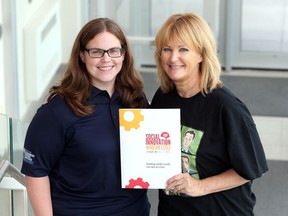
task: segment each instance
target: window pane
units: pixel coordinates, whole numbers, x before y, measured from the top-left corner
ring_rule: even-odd
[[[176,0],[178,1],[172,0],[154,0],[152,1],[151,2],[151,32],[153,37],[156,34],[160,27],[166,20],[170,15],[178,13],[191,12],[195,13],[199,15],[203,16],[203,0]]]
[[[288,52],[288,0],[242,0],[242,24],[241,47],[242,51],[253,51]]]

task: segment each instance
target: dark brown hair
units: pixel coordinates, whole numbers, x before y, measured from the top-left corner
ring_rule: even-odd
[[[61,95],[72,109],[74,113],[80,116],[85,116],[91,114],[95,110],[93,106],[86,104],[86,100],[89,98],[92,86],[91,82],[91,78],[84,63],[80,60],[80,51],[84,51],[88,42],[92,40],[97,34],[104,32],[108,32],[116,36],[125,50],[125,56],[121,70],[116,77],[115,86],[115,90],[120,93],[121,103],[124,108],[142,108],[147,106],[147,100],[143,90],[143,81],[139,73],[134,66],[134,60],[132,54],[132,50],[125,35],[124,34],[119,25],[109,18],[98,18],[88,22],[80,31],[75,40],[67,67],[67,69],[62,80],[59,85],[56,85],[51,88],[47,100],[49,101],[56,95]]]

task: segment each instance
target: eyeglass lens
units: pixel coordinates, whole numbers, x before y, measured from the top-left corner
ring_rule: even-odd
[[[106,50],[95,48],[91,48],[93,49],[86,49],[90,57],[96,58],[100,58],[103,57],[106,52],[107,52],[108,56],[114,58],[116,58],[122,56],[123,50],[122,48],[113,48]]]

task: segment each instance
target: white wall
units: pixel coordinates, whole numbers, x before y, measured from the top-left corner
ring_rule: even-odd
[[[1,97],[0,102],[2,107],[1,109],[1,113],[7,115],[10,113],[16,113],[15,110],[16,110],[14,105],[16,100],[15,93],[17,88],[13,87],[15,79],[14,80],[13,66],[16,65],[12,63],[15,58],[12,58],[12,54],[13,50],[12,41],[13,40],[12,33],[13,30],[12,25],[13,19],[10,18],[11,10],[12,5],[13,1],[5,0],[1,0],[1,11],[0,11],[2,30],[2,35],[0,48],[1,52],[0,58],[1,64],[1,85],[0,89],[1,93]]]
[[[78,33],[82,27],[88,20],[88,6],[87,6],[89,2],[88,0],[72,0],[74,1],[68,0],[60,0],[60,4],[62,27],[62,62],[66,64],[69,59],[71,50],[75,39]]]
[[[48,86],[50,82],[60,65],[67,63],[74,40],[79,30],[82,26],[83,20],[83,8],[82,4],[87,2],[79,0],[75,1],[65,0],[32,0],[29,4],[29,1],[19,1],[15,0],[15,5],[16,23],[15,27],[16,35],[17,55],[15,59],[17,67],[16,79],[13,78],[16,83],[9,83],[5,82],[6,87],[12,84],[14,90],[17,89],[14,93],[12,90],[8,96],[10,98],[16,98],[18,99],[4,105],[9,111],[6,115],[26,121],[29,121],[34,114],[39,105],[43,102],[41,96],[48,93],[47,90],[50,86]],[[59,16],[61,23],[59,38],[57,33],[52,33],[56,36],[51,47],[45,48],[41,51],[37,50],[37,38],[33,32],[31,34],[32,25],[41,25],[41,19],[47,19],[47,11],[51,10],[55,5],[59,11]],[[46,54],[53,51],[56,50],[56,56],[53,60],[50,60],[50,67],[42,68],[43,64],[47,64],[49,59]],[[60,56],[60,62],[56,59],[58,55]],[[42,10],[44,6],[47,10]],[[37,65],[37,61],[42,63]],[[17,107],[17,109],[13,109],[13,107]],[[43,16],[38,12],[42,13],[43,12]],[[43,34],[45,28],[41,33]],[[57,49],[60,47],[59,52]],[[12,79],[11,77],[7,79]]]

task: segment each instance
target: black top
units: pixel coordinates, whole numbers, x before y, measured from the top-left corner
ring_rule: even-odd
[[[267,163],[261,142],[254,122],[246,106],[227,89],[223,88],[217,89],[204,96],[201,92],[190,98],[181,98],[175,90],[167,94],[163,94],[159,87],[152,100],[151,108],[181,108],[181,114],[182,157],[186,158],[190,168],[182,168],[183,172],[189,172],[191,176],[198,179],[202,179],[219,174],[227,170],[232,168],[241,176],[246,179],[252,180],[261,177],[268,169]],[[228,215],[253,215],[253,208],[255,204],[255,196],[251,190],[252,181],[241,186],[221,192],[215,193],[200,197],[190,197],[184,194],[178,196],[172,193],[165,195],[163,191],[159,189],[159,216],[168,215],[199,215],[203,216],[207,215],[219,215],[223,216]]]

